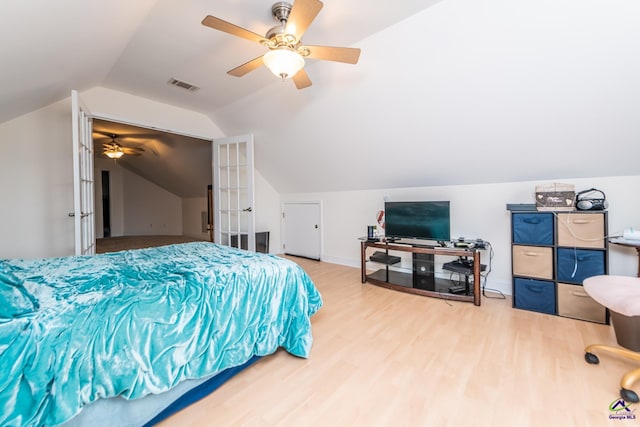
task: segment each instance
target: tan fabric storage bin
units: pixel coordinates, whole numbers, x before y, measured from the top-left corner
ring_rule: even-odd
[[[523,276],[547,279],[553,280],[553,252],[551,247],[544,247],[517,245],[513,245],[513,274],[517,276]]]
[[[557,292],[558,315],[573,318],[606,324],[606,308],[591,298],[580,285],[575,285],[558,283]]]
[[[605,234],[604,215],[600,213],[591,214],[585,213],[576,213],[572,214],[562,213],[558,213],[557,229],[557,234],[558,246],[589,248],[605,248]]]

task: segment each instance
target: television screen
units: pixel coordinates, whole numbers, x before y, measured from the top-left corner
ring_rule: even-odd
[[[411,201],[409,202],[385,202],[385,233],[387,237],[394,238],[411,238],[438,241],[450,241],[450,201]]]

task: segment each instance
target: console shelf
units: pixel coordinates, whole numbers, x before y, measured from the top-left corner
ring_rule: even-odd
[[[460,248],[430,247],[408,243],[397,242],[393,243],[385,242],[361,241],[361,275],[362,283],[369,283],[391,289],[414,294],[443,298],[460,301],[473,302],[477,307],[481,301],[480,276],[481,270],[480,254],[479,250]],[[414,261],[414,271],[416,264],[429,263],[433,266],[433,256],[463,257],[474,261],[467,270],[457,272],[465,275],[466,287],[464,293],[453,293],[449,291],[452,281],[435,277],[433,270],[418,274],[390,269],[388,264],[383,268],[367,274],[367,252],[369,248],[383,249],[385,257],[379,255],[371,258],[375,263],[376,259],[392,258],[388,251],[394,251],[412,253]],[[468,276],[473,276],[473,283],[469,283]]]

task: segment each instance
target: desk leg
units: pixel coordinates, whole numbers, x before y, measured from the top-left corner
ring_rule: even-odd
[[[361,282],[364,283],[366,282],[366,247],[367,247],[365,242],[361,242]]]
[[[474,261],[473,269],[474,273],[474,305],[479,306],[481,305],[481,286],[480,282],[481,278],[481,262],[480,251],[476,250],[473,255]]]
[[[637,276],[640,277],[640,247],[636,247],[636,248],[638,255],[639,262],[638,267],[638,271]]]

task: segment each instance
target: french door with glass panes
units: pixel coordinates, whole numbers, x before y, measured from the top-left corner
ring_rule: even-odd
[[[213,199],[214,207],[214,242],[223,245],[255,251],[255,217],[253,183],[253,135],[250,134],[213,140],[213,181],[214,195]]]
[[[73,154],[74,200],[74,211],[70,214],[74,219],[75,249],[75,255],[94,255],[96,249],[94,199],[94,177],[93,154],[92,121],[89,111],[82,102],[77,91],[72,90],[71,94],[72,104],[72,132]]]

